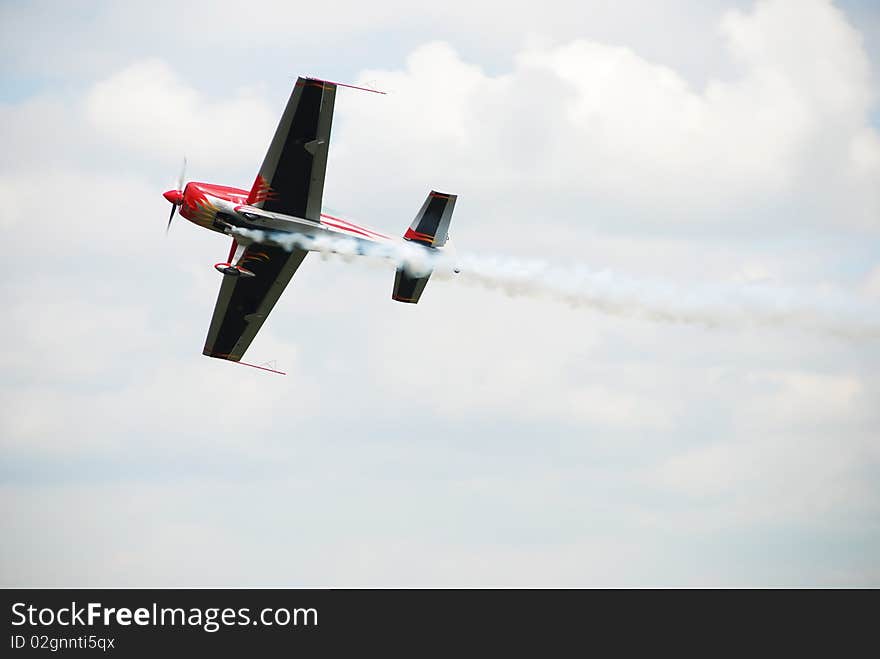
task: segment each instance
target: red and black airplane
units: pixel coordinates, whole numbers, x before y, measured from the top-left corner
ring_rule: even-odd
[[[251,190],[191,181],[184,187],[182,173],[177,188],[162,195],[172,204],[169,226],[179,206],[181,216],[202,227],[234,236],[227,261],[214,265],[223,277],[203,352],[211,357],[239,362],[308,252],[316,249],[327,236],[374,244],[410,243],[431,250],[441,249],[447,243],[449,226],[456,199],[455,195],[430,192],[403,238],[393,238],[372,229],[322,212],[322,198],[337,86],[351,86],[301,76],[296,83]],[[397,267],[392,296],[395,301],[417,303],[431,274],[416,276],[403,267]],[[295,234],[304,238],[292,246],[277,241],[259,242],[249,239],[247,235],[264,235],[268,232],[272,235]]]

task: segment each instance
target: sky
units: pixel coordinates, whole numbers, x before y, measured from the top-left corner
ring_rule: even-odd
[[[0,212],[7,268],[0,286],[5,321],[0,327],[0,585],[82,586],[880,586],[880,250],[880,4],[866,0],[709,0],[544,2],[512,13],[504,3],[450,1],[428,8],[397,0],[300,6],[278,2],[5,2],[0,3]],[[220,279],[212,265],[227,254],[229,240],[177,218],[166,238],[169,190],[186,155],[189,179],[249,188],[298,74],[376,86],[387,96],[339,90],[324,195],[325,210],[401,235],[431,188],[459,195],[450,232],[458,251],[520,262],[542,260],[569,272],[585,267],[617,281],[652,282],[682,300],[698,290],[723,310],[733,291],[792,291],[835,321],[834,300],[847,299],[865,333],[839,334],[810,323],[665,320],[482,286],[467,278],[431,279],[418,306],[392,302],[392,266],[309,255],[246,355],[251,362],[276,361],[285,378],[201,356]]]

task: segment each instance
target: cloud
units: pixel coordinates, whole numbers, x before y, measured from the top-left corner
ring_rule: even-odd
[[[873,182],[880,178],[876,132],[869,122],[875,99],[868,61],[857,34],[840,11],[823,1],[798,5],[798,30],[790,30],[791,3],[758,3],[752,12],[727,12],[720,26],[725,46],[739,67],[731,79],[712,79],[700,90],[671,68],[644,59],[629,48],[581,39],[561,44],[535,41],[516,54],[512,71],[493,75],[462,58],[450,44],[439,42],[422,46],[410,55],[403,70],[368,70],[360,76],[394,92],[387,104],[364,98],[345,99],[353,108],[338,135],[341,153],[372,149],[374,172],[355,171],[355,162],[341,157],[342,179],[368,176],[378,189],[382,174],[403,161],[409,164],[397,187],[431,179],[453,190],[469,189],[476,180],[482,202],[500,198],[499,211],[520,202],[546,222],[551,214],[571,216],[571,208],[625,207],[647,221],[711,224],[747,221],[746,213],[756,214],[769,225],[790,223],[783,215],[767,213],[806,195],[816,200],[816,210],[806,209],[799,222],[876,228],[880,209],[880,194]]]
[[[183,37],[159,36],[169,14],[129,5],[97,10],[90,24],[46,21],[30,55],[24,47],[7,60],[57,69],[65,85],[1,107],[0,224],[7,239],[0,408],[0,480],[5,508],[0,518],[2,583],[99,585],[266,584],[585,584],[876,584],[880,354],[874,342],[853,343],[793,329],[771,332],[755,326],[719,332],[594,314],[432,279],[418,307],[390,301],[393,270],[309,256],[248,353],[254,361],[277,358],[286,379],[199,355],[220,281],[212,265],[227,254],[228,240],[178,220],[166,240],[167,203],[160,196],[186,152],[192,178],[246,186],[253,179],[296,72],[337,69],[390,90],[388,97],[339,91],[325,201],[346,215],[401,234],[431,186],[460,194],[451,231],[459,249],[607,269],[688,291],[722,281],[724,291],[762,284],[812,291],[854,289],[876,298],[877,134],[866,119],[876,104],[861,37],[831,3],[762,2],[732,10],[728,2],[656,7],[624,2],[545,11],[545,5],[493,19],[493,5],[474,7],[469,21],[437,21],[462,5],[379,13],[388,33],[352,12],[338,31],[314,31],[300,41],[242,34],[238,14],[221,6]],[[291,13],[262,11],[257,24],[290,37]],[[40,6],[10,12],[21,34]]]
[[[94,128],[107,134],[116,142],[138,152],[167,160],[188,153],[197,153],[206,162],[219,161],[220,165],[229,161],[238,162],[250,155],[256,160],[272,135],[267,129],[276,122],[276,116],[257,89],[241,88],[224,95],[221,101],[209,100],[185,84],[163,60],[147,59],[136,62],[94,85],[86,100],[86,113]]]
[[[574,6],[566,0],[549,0],[539,7],[524,6],[510,13],[502,3],[451,0],[440,7],[419,6],[397,0],[380,0],[367,6],[354,2],[297,7],[275,0],[258,0],[247,5],[248,30],[241,29],[242,4],[236,0],[194,1],[185,5],[167,0],[144,3],[95,3],[91,11],[58,8],[53,3],[39,0],[23,6],[1,7],[0,33],[9,51],[0,68],[17,76],[32,74],[66,81],[103,75],[120,63],[158,54],[210,84],[216,71],[243,79],[277,76],[278,80],[301,72],[354,74],[368,52],[372,61],[395,61],[414,46],[440,36],[460,38],[471,50],[496,62],[506,61],[510,51],[521,46],[525,32],[566,41],[586,34],[600,41],[635,45],[643,52],[699,73],[719,63],[711,27],[726,4],[725,0],[686,0],[657,8],[636,0],[608,3],[603,0],[586,0]],[[665,28],[662,35],[653,27],[662,21]],[[169,16],[175,17],[170,30]]]
[[[880,264],[871,270],[866,279],[863,286],[864,290],[873,298],[880,298]]]

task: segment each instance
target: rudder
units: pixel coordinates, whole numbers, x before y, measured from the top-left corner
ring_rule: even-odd
[[[436,248],[441,247],[446,243],[448,236],[448,231],[457,196],[431,191],[404,236],[405,239],[430,247]]]

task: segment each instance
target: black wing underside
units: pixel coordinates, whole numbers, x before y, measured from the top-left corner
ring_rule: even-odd
[[[251,193],[250,204],[269,211],[319,222],[336,90],[335,84],[306,78],[299,78],[290,97]]]
[[[294,87],[248,199],[249,204],[272,212],[319,221],[335,100],[336,84],[300,77]],[[276,246],[252,244],[245,251],[237,265],[253,273],[254,277],[224,276],[219,293],[203,353],[210,356],[235,361],[241,359],[306,254],[303,250],[288,251]]]
[[[203,352],[207,356],[236,361],[240,360],[271,311],[289,281],[307,254],[304,250],[294,249],[291,253],[280,247],[254,244],[247,248],[240,262],[242,266],[253,273],[254,277],[240,277],[224,276]]]

